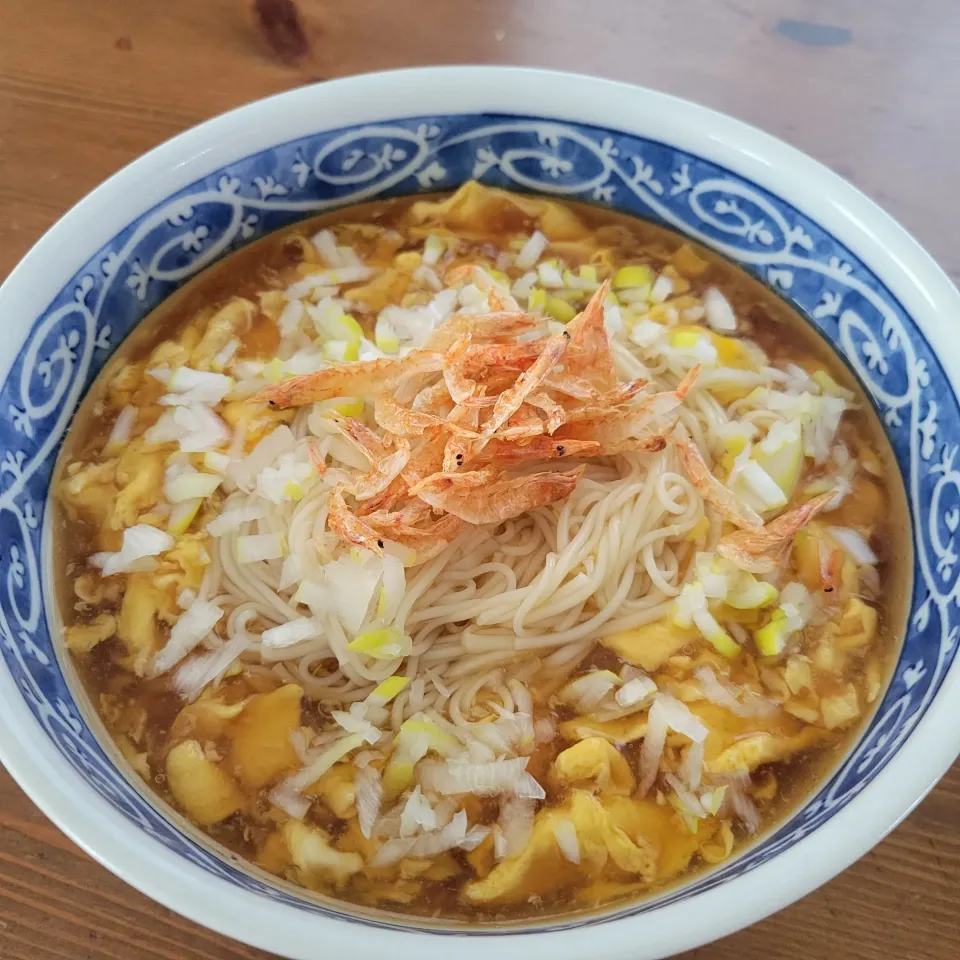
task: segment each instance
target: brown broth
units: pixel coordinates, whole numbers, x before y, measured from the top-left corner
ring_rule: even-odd
[[[911,588],[912,557],[901,546],[909,541],[906,501],[899,472],[874,411],[859,385],[828,344],[783,299],[743,271],[708,250],[695,245],[696,253],[710,263],[695,285],[701,290],[714,284],[722,289],[743,321],[738,333],[756,340],[773,359],[827,368],[838,382],[856,392],[862,409],[845,420],[842,437],[852,448],[860,440],[881,455],[884,476],[879,485],[890,507],[872,541],[880,551],[884,590],[879,629],[887,681],[897,654]],[[163,303],[130,335],[107,365],[81,406],[61,454],[55,485],[71,461],[95,458],[109,432],[111,418],[103,415],[106,385],[123,365],[146,357],[155,346],[204,311],[234,295],[254,297],[297,260],[290,236],[310,236],[321,227],[346,222],[391,225],[400,221],[412,201],[408,198],[374,203],[318,217],[270,235],[210,267]],[[139,680],[117,664],[117,640],[106,640],[85,657],[72,657],[83,687],[110,734],[120,742],[137,739],[147,756],[150,788],[172,805],[163,772],[163,757],[183,704],[164,678]],[[534,900],[512,908],[464,907],[457,896],[462,873],[445,880],[431,882],[407,905],[380,904],[380,908],[417,916],[466,921],[508,920],[596,908],[602,904],[576,903],[570,891],[556,890],[549,901]],[[796,760],[771,765],[779,786],[775,801],[760,806],[764,832],[780,824],[837,767],[872,714],[872,708],[833,745],[804,752]],[[59,503],[55,515],[53,556],[58,558],[56,587],[65,624],[84,623],[96,613],[116,609],[117,597],[85,605],[76,601],[72,585],[90,553],[102,548],[96,523],[69,517]],[[641,258],[659,270],[686,239],[650,223],[580,204],[569,204],[594,233],[615,247],[617,263]],[[249,798],[260,817],[237,814],[206,830],[210,837],[242,856],[253,859],[271,825],[263,797],[256,792]],[[224,681],[227,703],[278,685],[266,676],[245,674]],[[261,316],[245,343],[246,354],[268,358],[274,344],[272,323]],[[495,243],[535,227],[531,219],[517,218],[490,225],[489,240]],[[336,835],[345,825],[315,803],[307,819]],[[555,740],[533,756],[529,767],[535,774],[547,768],[563,744]],[[611,653],[599,647],[590,662],[601,668],[619,663]],[[364,895],[349,887],[336,896],[363,905]],[[682,882],[705,865],[695,865],[679,877]],[[477,239],[470,250],[482,252],[487,241]],[[639,744],[635,743],[624,752],[633,761]],[[466,872],[466,857],[457,853],[458,864]],[[555,791],[547,802],[560,799]]]

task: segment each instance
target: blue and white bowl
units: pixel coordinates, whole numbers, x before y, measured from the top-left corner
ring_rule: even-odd
[[[333,956],[476,960],[487,957],[652,960],[730,933],[801,897],[860,857],[911,809],[960,752],[960,463],[960,349],[950,327],[960,315],[960,296],[940,269],[905,231],[853,187],[804,155],[765,134],[710,110],[654,92],[580,76],[501,68],[441,68],[368,75],[305,88],[244,107],[191,130],[139,159],[89,195],[44,236],[0,289],[0,578],[0,758],[42,810],[101,863],[161,903],[225,934],[299,960]],[[59,444],[81,397],[112,351],[142,318],[184,281],[231,250],[304,216],[375,198],[454,188],[468,179],[609,206],[663,223],[713,247],[782,291],[841,352],[873,397],[895,450],[908,493],[915,564],[909,628],[891,686],[862,737],[840,768],[790,820],[737,859],[653,900],[582,917],[509,927],[453,928],[345,908],[304,896],[216,849],[174,813],[146,793],[109,742],[53,640],[47,492]]]

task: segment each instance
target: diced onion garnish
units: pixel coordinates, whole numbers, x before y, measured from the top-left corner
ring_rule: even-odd
[[[167,643],[154,658],[152,665],[152,674],[157,675],[165,673],[192,651],[201,641],[205,639],[224,615],[223,609],[207,601],[197,600],[184,612],[173,626]]]
[[[129,441],[137,416],[137,408],[132,405],[127,405],[119,413],[112,428],[104,449],[104,454],[111,455],[119,451]]]
[[[341,265],[340,257],[337,251],[336,239],[332,231],[324,229],[320,231],[311,238],[311,242],[320,255],[326,266],[335,268]]]
[[[550,262],[543,262],[538,265],[537,270],[540,284],[545,288],[550,289],[562,288],[564,284],[562,275],[556,265]]]
[[[662,274],[657,278],[652,287],[649,296],[650,301],[654,303],[660,303],[666,300],[672,294],[674,287],[674,282],[669,276]]]
[[[290,588],[295,583],[299,584],[302,578],[301,561],[299,554],[294,553],[287,556],[282,564],[280,577],[278,585],[278,590],[283,591]]]
[[[721,291],[715,287],[710,287],[703,293],[703,302],[706,320],[711,328],[722,333],[728,333],[736,331],[737,327],[736,317],[732,307],[727,299]]]
[[[775,704],[756,696],[742,700],[734,691],[738,689],[718,678],[709,665],[700,665],[695,672],[702,693],[707,700],[740,716],[747,717],[755,716],[766,717],[775,715],[778,709]]]
[[[358,734],[350,734],[327,747],[323,752],[297,773],[283,781],[295,790],[302,790],[313,783],[328,770],[351,752],[364,744],[364,738]]]
[[[614,276],[612,286],[617,290],[649,287],[654,282],[651,268],[646,265],[628,265],[618,269]]]
[[[181,665],[173,676],[173,685],[185,700],[192,702],[206,686],[226,670],[250,645],[252,638],[248,633],[242,631],[215,651],[204,656],[195,657]]]
[[[323,566],[323,572],[338,614],[348,632],[356,634],[365,621],[382,574],[382,564],[371,554],[367,554],[362,563],[349,556],[344,556]]]
[[[167,382],[167,388],[172,393],[181,394],[192,400],[208,403],[216,403],[222,400],[235,384],[232,378],[221,373],[200,371],[187,367],[180,367],[175,369]]]
[[[259,520],[266,516],[266,507],[258,505],[251,506],[233,507],[225,510],[207,524],[206,530],[211,536],[218,537],[238,528],[245,523]]]
[[[742,466],[738,475],[740,490],[746,494],[745,499],[753,506],[763,512],[773,510],[784,506],[787,502],[787,497],[784,492],[768,473],[755,460],[747,460]]]
[[[579,713],[588,713],[594,710],[604,697],[612,690],[620,686],[620,679],[613,671],[604,670],[590,672],[575,679],[566,685],[560,695],[562,700],[575,708]]]
[[[230,432],[225,423],[208,407],[201,403],[191,401],[166,413],[144,433],[144,440],[150,446],[174,441],[179,443],[182,452],[205,452],[227,443],[230,438]]]
[[[228,472],[230,476],[242,489],[249,490],[256,476],[265,468],[274,464],[283,454],[295,450],[296,440],[290,428],[285,425],[281,425],[259,441],[252,451],[244,458],[231,466]]]
[[[839,546],[843,548],[858,565],[874,565],[878,563],[878,558],[863,535],[853,528],[832,526],[827,528],[827,533]]]
[[[526,241],[516,257],[515,266],[521,270],[529,270],[537,263],[549,244],[548,238],[538,230]]]
[[[145,558],[154,557],[175,546],[174,537],[169,533],[147,524],[138,524],[125,530],[123,534],[121,550],[115,553],[98,554],[92,559],[102,570],[104,576],[110,576],[119,573],[131,571],[132,565]]]
[[[373,273],[373,269],[363,266],[346,266],[324,272],[312,274],[289,286],[284,292],[287,299],[292,300],[303,298],[318,288],[325,287],[336,287],[343,284],[359,282],[370,278]]]
[[[650,678],[645,676],[631,679],[618,689],[615,696],[617,702],[620,706],[629,707],[641,702],[657,690],[656,683]]]
[[[579,843],[575,825],[571,820],[558,818],[553,821],[553,832],[559,848],[565,859],[574,864],[579,864],[581,860]]]
[[[222,483],[223,477],[194,471],[180,473],[167,481],[164,488],[164,492],[168,501],[175,504],[197,498],[203,499],[211,495]]]
[[[387,354],[394,354],[398,352],[400,348],[400,341],[394,328],[387,317],[381,315],[376,321],[375,330],[375,342],[378,349]]]
[[[387,702],[399,695],[410,683],[410,677],[392,676],[384,680],[376,687],[371,696]]]
[[[483,763],[467,763],[458,761],[424,764],[421,770],[421,782],[425,789],[444,795],[471,793],[481,796],[491,796],[503,793],[514,793],[521,782],[526,771],[527,758],[515,758]]]
[[[264,631],[261,636],[262,643],[269,648],[280,648],[287,647],[311,638],[318,636],[322,633],[322,627],[314,617],[308,618],[298,618]]]
[[[312,799],[305,796],[299,792],[292,789],[286,783],[279,783],[269,794],[270,801],[294,819],[301,820],[305,817],[312,803]]]
[[[357,418],[363,415],[365,405],[362,398],[341,397],[321,401],[314,405],[316,410],[322,414],[326,414],[332,412],[351,417]]]
[[[277,324],[281,337],[285,338],[290,336],[299,329],[301,323],[306,313],[306,309],[302,300],[292,300],[287,303],[281,312],[277,320]]]
[[[379,817],[382,805],[383,793],[379,771],[370,765],[359,770],[355,779],[355,795],[359,827],[363,836],[368,839],[371,837],[374,825]]]
[[[686,705],[671,694],[659,692],[654,704],[659,704],[667,724],[671,729],[695,742],[701,742],[705,740],[709,732],[707,728],[690,710]]]
[[[422,262],[431,266],[437,264],[446,249],[446,241],[443,237],[433,234],[429,234],[425,241],[422,257]]]
[[[416,842],[416,838],[399,838],[388,840],[381,846],[370,860],[369,865],[374,868],[387,867],[394,865],[409,854]]]
[[[359,635],[347,645],[348,649],[371,657],[375,659],[395,659],[401,657],[408,656],[412,648],[412,641],[410,637],[395,628],[382,628],[368,631]]]
[[[408,837],[424,831],[434,830],[437,826],[437,815],[428,800],[422,794],[418,785],[410,794],[403,808],[400,824],[400,837]]]
[[[368,720],[351,712],[341,711],[333,711],[331,715],[332,719],[347,732],[361,735],[367,743],[374,744],[382,737],[382,731]]]
[[[500,843],[496,855],[498,859],[510,858],[519,854],[525,847],[533,830],[535,807],[534,801],[528,799],[512,798],[502,802],[498,824]]]
[[[167,530],[173,536],[180,536],[186,532],[203,504],[203,498],[196,498],[182,501],[176,504],[171,511],[168,521]]]
[[[248,563],[282,558],[286,553],[286,538],[281,532],[264,534],[241,536],[237,537],[237,558],[240,563]]]
[[[222,474],[226,474],[228,468],[232,462],[230,457],[224,454],[212,451],[208,451],[204,453],[203,464],[206,469]]]
[[[310,579],[303,579],[290,601],[294,604],[304,604],[308,606],[316,613],[323,612],[333,605],[331,593],[327,585]]]

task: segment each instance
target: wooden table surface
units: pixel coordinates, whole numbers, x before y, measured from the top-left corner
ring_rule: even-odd
[[[0,278],[57,218],[96,184],[141,153],[183,129],[235,106],[301,84],[374,69],[441,63],[525,64],[576,70],[649,85],[717,107],[786,139],[849,178],[909,228],[957,281],[960,276],[957,107],[960,84],[960,2],[940,0],[405,0],[298,0],[305,36],[266,38],[247,0],[0,0]],[[903,825],[853,868],[801,902],[752,928],[684,956],[715,960],[952,960],[960,956],[960,768],[958,764]],[[268,956],[197,927],[145,898],[89,859],[39,813],[0,769],[0,959],[5,960],[230,960]]]

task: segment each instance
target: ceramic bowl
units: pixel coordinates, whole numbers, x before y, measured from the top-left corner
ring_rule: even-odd
[[[500,68],[442,68],[367,75],[309,87],[245,106],[176,137],[132,164],[85,198],[45,235],[0,288],[4,336],[0,344],[0,757],[33,800],[70,836],[111,870],[157,901],[218,931],[297,960],[325,957],[485,960],[489,957],[650,960],[723,936],[799,898],[852,863],[906,815],[960,752],[960,581],[959,348],[950,326],[960,314],[960,295],[909,234],[854,188],[800,152],[722,114],[651,91],[579,76]],[[344,908],[297,892],[216,849],[141,786],[108,741],[53,640],[47,501],[51,470],[70,418],[96,373],[131,329],[179,285],[229,251],[308,214],[375,198],[454,188],[469,178],[504,187],[587,201],[649,218],[707,244],[780,290],[834,345],[869,390],[888,433],[908,492],[915,563],[909,626],[891,685],[860,740],[835,772],[794,816],[733,861],[653,899],[591,915],[508,926],[454,928]]]

